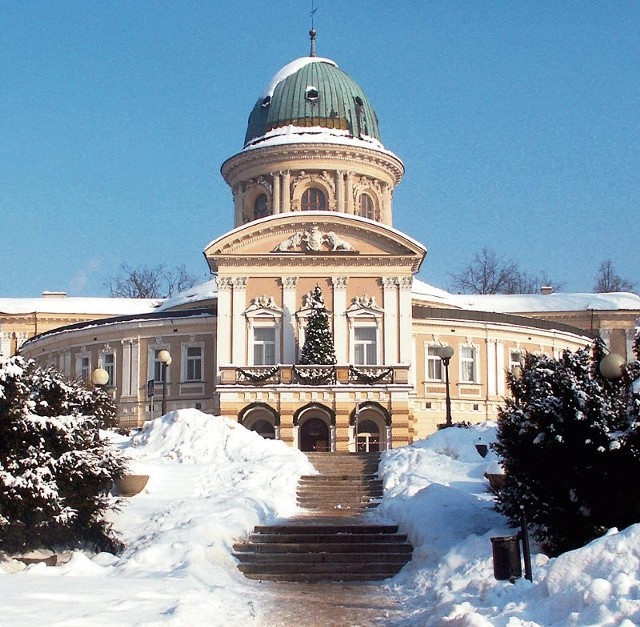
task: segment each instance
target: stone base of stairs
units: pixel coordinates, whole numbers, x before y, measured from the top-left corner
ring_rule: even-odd
[[[400,534],[396,525],[372,524],[364,519],[363,514],[366,508],[374,507],[382,494],[382,483],[377,477],[379,454],[313,453],[308,456],[320,474],[301,477],[298,488],[298,503],[304,508],[297,518],[275,524],[257,526],[246,540],[234,546],[234,554],[239,562],[239,568],[249,579],[295,582],[379,581],[395,575],[411,559],[412,547],[404,534]]]

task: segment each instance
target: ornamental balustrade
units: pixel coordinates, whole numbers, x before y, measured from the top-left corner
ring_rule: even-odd
[[[384,365],[370,366],[340,365],[333,366],[291,365],[279,365],[271,366],[249,366],[245,367],[229,366],[221,366],[221,385],[240,385],[253,386],[294,385],[326,386],[339,385],[378,385],[408,384],[409,365],[398,365],[388,366]]]

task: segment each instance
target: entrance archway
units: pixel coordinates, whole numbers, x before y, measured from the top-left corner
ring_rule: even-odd
[[[241,410],[238,415],[239,422],[248,429],[256,432],[266,439],[279,439],[280,423],[280,418],[278,412],[267,404],[263,403],[252,403]]]
[[[275,439],[275,427],[269,421],[265,420],[258,420],[251,426],[251,430],[256,432],[266,439]]]
[[[374,421],[365,419],[358,422],[357,447],[357,452],[377,452],[381,450],[380,444],[381,442],[379,426]]]
[[[304,452],[328,452],[330,449],[330,436],[329,427],[324,420],[317,418],[310,418],[301,425],[299,434],[300,450]]]

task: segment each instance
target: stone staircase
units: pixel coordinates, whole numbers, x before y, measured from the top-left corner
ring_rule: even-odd
[[[377,477],[379,453],[308,453],[309,458],[320,474],[301,477],[298,487],[298,503],[306,510],[297,517],[277,524],[257,526],[246,540],[234,545],[234,554],[239,561],[239,569],[250,579],[305,582],[334,581],[378,581],[395,575],[411,558],[412,548],[404,534],[400,534],[396,525],[374,524],[367,522],[363,516],[366,509],[376,506],[376,499],[382,496],[382,483]]]

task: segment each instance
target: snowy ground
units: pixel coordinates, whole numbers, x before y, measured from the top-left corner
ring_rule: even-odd
[[[123,438],[118,443],[131,455],[133,471],[151,475],[142,494],[123,500],[121,512],[112,517],[128,548],[122,555],[74,553],[66,564],[53,568],[40,564],[27,567],[16,561],[0,561],[0,625],[186,625],[269,626],[270,605],[278,600],[265,595],[260,583],[244,579],[230,553],[233,541],[251,530],[255,524],[294,514],[297,477],[313,471],[305,456],[280,442],[266,441],[232,421],[191,410],[175,412],[150,423],[131,440]],[[490,443],[495,432],[490,424],[473,429],[446,429],[419,443],[384,453],[381,467],[386,495],[372,518],[397,521],[415,546],[412,562],[383,587],[401,602],[405,616],[385,625],[430,625],[530,627],[538,625],[612,625],[624,627],[640,624],[640,525],[609,534],[584,548],[552,559],[533,552],[533,584],[523,579],[513,584],[494,579],[490,537],[514,534],[494,510],[484,474],[496,461],[491,452],[484,460],[477,454],[475,443]]]

